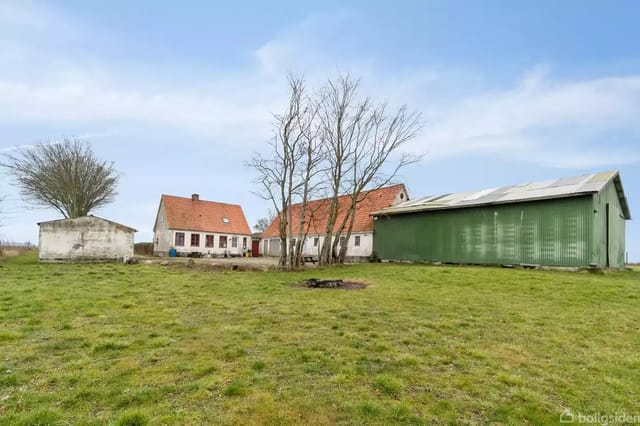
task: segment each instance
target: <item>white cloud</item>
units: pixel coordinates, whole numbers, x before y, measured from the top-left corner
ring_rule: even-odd
[[[614,139],[610,135],[621,133],[638,134],[640,130],[640,76],[610,77],[582,81],[556,82],[548,78],[548,70],[536,68],[524,77],[514,88],[501,91],[492,91],[463,99],[430,112],[424,134],[413,146],[414,149],[425,149],[433,159],[467,153],[496,154],[521,161],[562,168],[584,168],[628,163],[640,160],[640,151],[630,148],[631,143]]]
[[[302,21],[281,30],[269,40],[259,47],[254,52],[259,71],[280,79],[285,74],[289,72],[299,73],[311,78],[325,78],[328,73],[340,71],[339,67],[345,67],[347,71],[362,65],[363,59],[352,52],[347,52],[345,48],[348,44],[346,35],[354,24],[355,16],[345,11],[341,11],[336,13],[311,15]]]
[[[228,150],[246,150],[263,142],[270,136],[271,113],[279,110],[285,102],[286,92],[284,77],[288,71],[304,73],[311,85],[339,72],[349,72],[363,78],[363,90],[377,98],[424,111],[426,124],[423,134],[410,148],[427,156],[427,161],[464,154],[498,155],[519,161],[564,168],[585,168],[639,161],[638,150],[611,138],[611,134],[640,134],[640,76],[606,77],[580,81],[554,81],[548,64],[524,70],[522,79],[506,89],[478,91],[452,100],[438,91],[438,86],[465,86],[465,74],[429,69],[398,70],[387,65],[376,67],[373,59],[360,56],[349,42],[347,27],[353,29],[357,17],[345,12],[313,16],[278,33],[255,50],[255,65],[231,74],[215,74],[213,82],[178,81],[169,88],[148,80],[140,81],[111,66],[84,65],[82,58],[60,54],[50,67],[33,67],[41,73],[17,76],[8,68],[0,69],[0,123],[67,125],[84,123],[88,134],[109,132],[111,128],[169,128],[223,141]],[[6,25],[0,34],[14,34],[0,48],[0,63],[18,52],[23,56],[20,66],[28,69],[30,61],[39,64],[42,55],[53,55],[38,48],[38,44],[14,36],[31,30],[40,37],[64,23],[63,27],[74,28],[74,35],[53,33],[52,38],[91,37],[91,33],[65,18],[27,3],[12,2],[0,4],[0,24]]]
[[[39,86],[21,82],[0,82],[0,113],[4,121],[21,122],[58,123],[108,121],[132,122],[144,125],[179,128],[189,132],[196,132],[207,137],[237,135],[244,135],[247,128],[262,132],[269,124],[269,109],[273,107],[268,99],[257,99],[253,102],[227,94],[222,99],[206,93],[195,94],[184,91],[163,92],[122,90],[117,87],[95,84],[87,84],[68,82],[55,85]]]
[[[46,9],[41,5],[36,6],[33,1],[25,0],[4,0],[0,5],[0,21],[4,33],[19,32],[20,34],[29,33],[40,33],[57,29],[59,33],[69,31],[69,26],[59,25],[65,22],[61,17]]]

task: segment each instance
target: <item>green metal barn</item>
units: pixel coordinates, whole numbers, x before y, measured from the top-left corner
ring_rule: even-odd
[[[434,261],[473,264],[528,264],[558,266],[595,266],[621,268],[625,266],[625,221],[631,218],[618,171],[601,173],[485,190],[426,197],[401,203],[374,213],[374,252],[379,258],[389,260]]]

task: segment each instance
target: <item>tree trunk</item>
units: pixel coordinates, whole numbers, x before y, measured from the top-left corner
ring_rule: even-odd
[[[338,256],[338,262],[342,264],[344,263],[346,257],[348,244],[352,232],[353,226],[355,222],[355,206],[353,211],[354,211],[351,215],[351,216],[345,238],[345,244],[340,248],[340,252]]]
[[[331,201],[329,211],[327,212],[328,216],[324,239],[320,253],[319,264],[321,266],[328,265],[333,263],[333,247],[332,242],[334,225],[337,218],[337,211],[339,207],[338,198],[338,193],[336,189],[334,189],[334,195]]]

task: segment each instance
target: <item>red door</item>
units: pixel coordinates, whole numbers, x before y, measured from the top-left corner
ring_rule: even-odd
[[[259,249],[260,241],[258,240],[252,240],[252,257],[258,257],[259,255]]]

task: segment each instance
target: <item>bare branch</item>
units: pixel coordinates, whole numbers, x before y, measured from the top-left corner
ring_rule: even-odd
[[[256,154],[248,164],[257,172],[256,182],[260,189],[256,191],[257,195],[273,204],[276,214],[281,247],[279,265],[297,268],[300,261],[299,238],[294,246],[293,212],[291,206],[298,200],[305,206],[309,196],[317,184],[315,180],[322,156],[317,155],[320,146],[317,141],[317,132],[315,124],[317,109],[305,92],[304,79],[290,75],[288,79],[290,94],[289,103],[284,113],[274,115],[274,137],[269,146],[269,151],[267,155]],[[304,223],[304,207],[301,219]]]
[[[322,123],[323,137],[327,144],[329,155],[329,170],[328,177],[332,200],[329,210],[324,242],[320,259],[321,263],[343,262],[346,254],[347,243],[341,246],[338,254],[339,236],[346,231],[346,242],[348,242],[355,219],[356,206],[361,202],[360,194],[366,189],[376,189],[389,183],[394,179],[400,169],[418,161],[421,157],[406,153],[401,154],[398,160],[392,161],[392,157],[401,150],[406,143],[415,137],[421,130],[421,117],[419,113],[407,111],[407,107],[401,107],[397,112],[389,114],[386,103],[374,104],[370,98],[359,98],[359,81],[351,79],[348,75],[328,82],[321,91],[321,111],[319,115]],[[339,198],[340,194],[348,194],[351,200],[346,211],[340,212]],[[340,223],[336,223],[338,217],[343,214]]]
[[[44,143],[28,148],[18,148],[16,155],[6,154],[0,163],[14,179],[26,201],[38,207],[54,208],[66,218],[74,218],[88,215],[93,210],[112,202],[117,194],[116,189],[120,177],[113,164],[97,159],[87,141],[65,138],[60,143]]]

